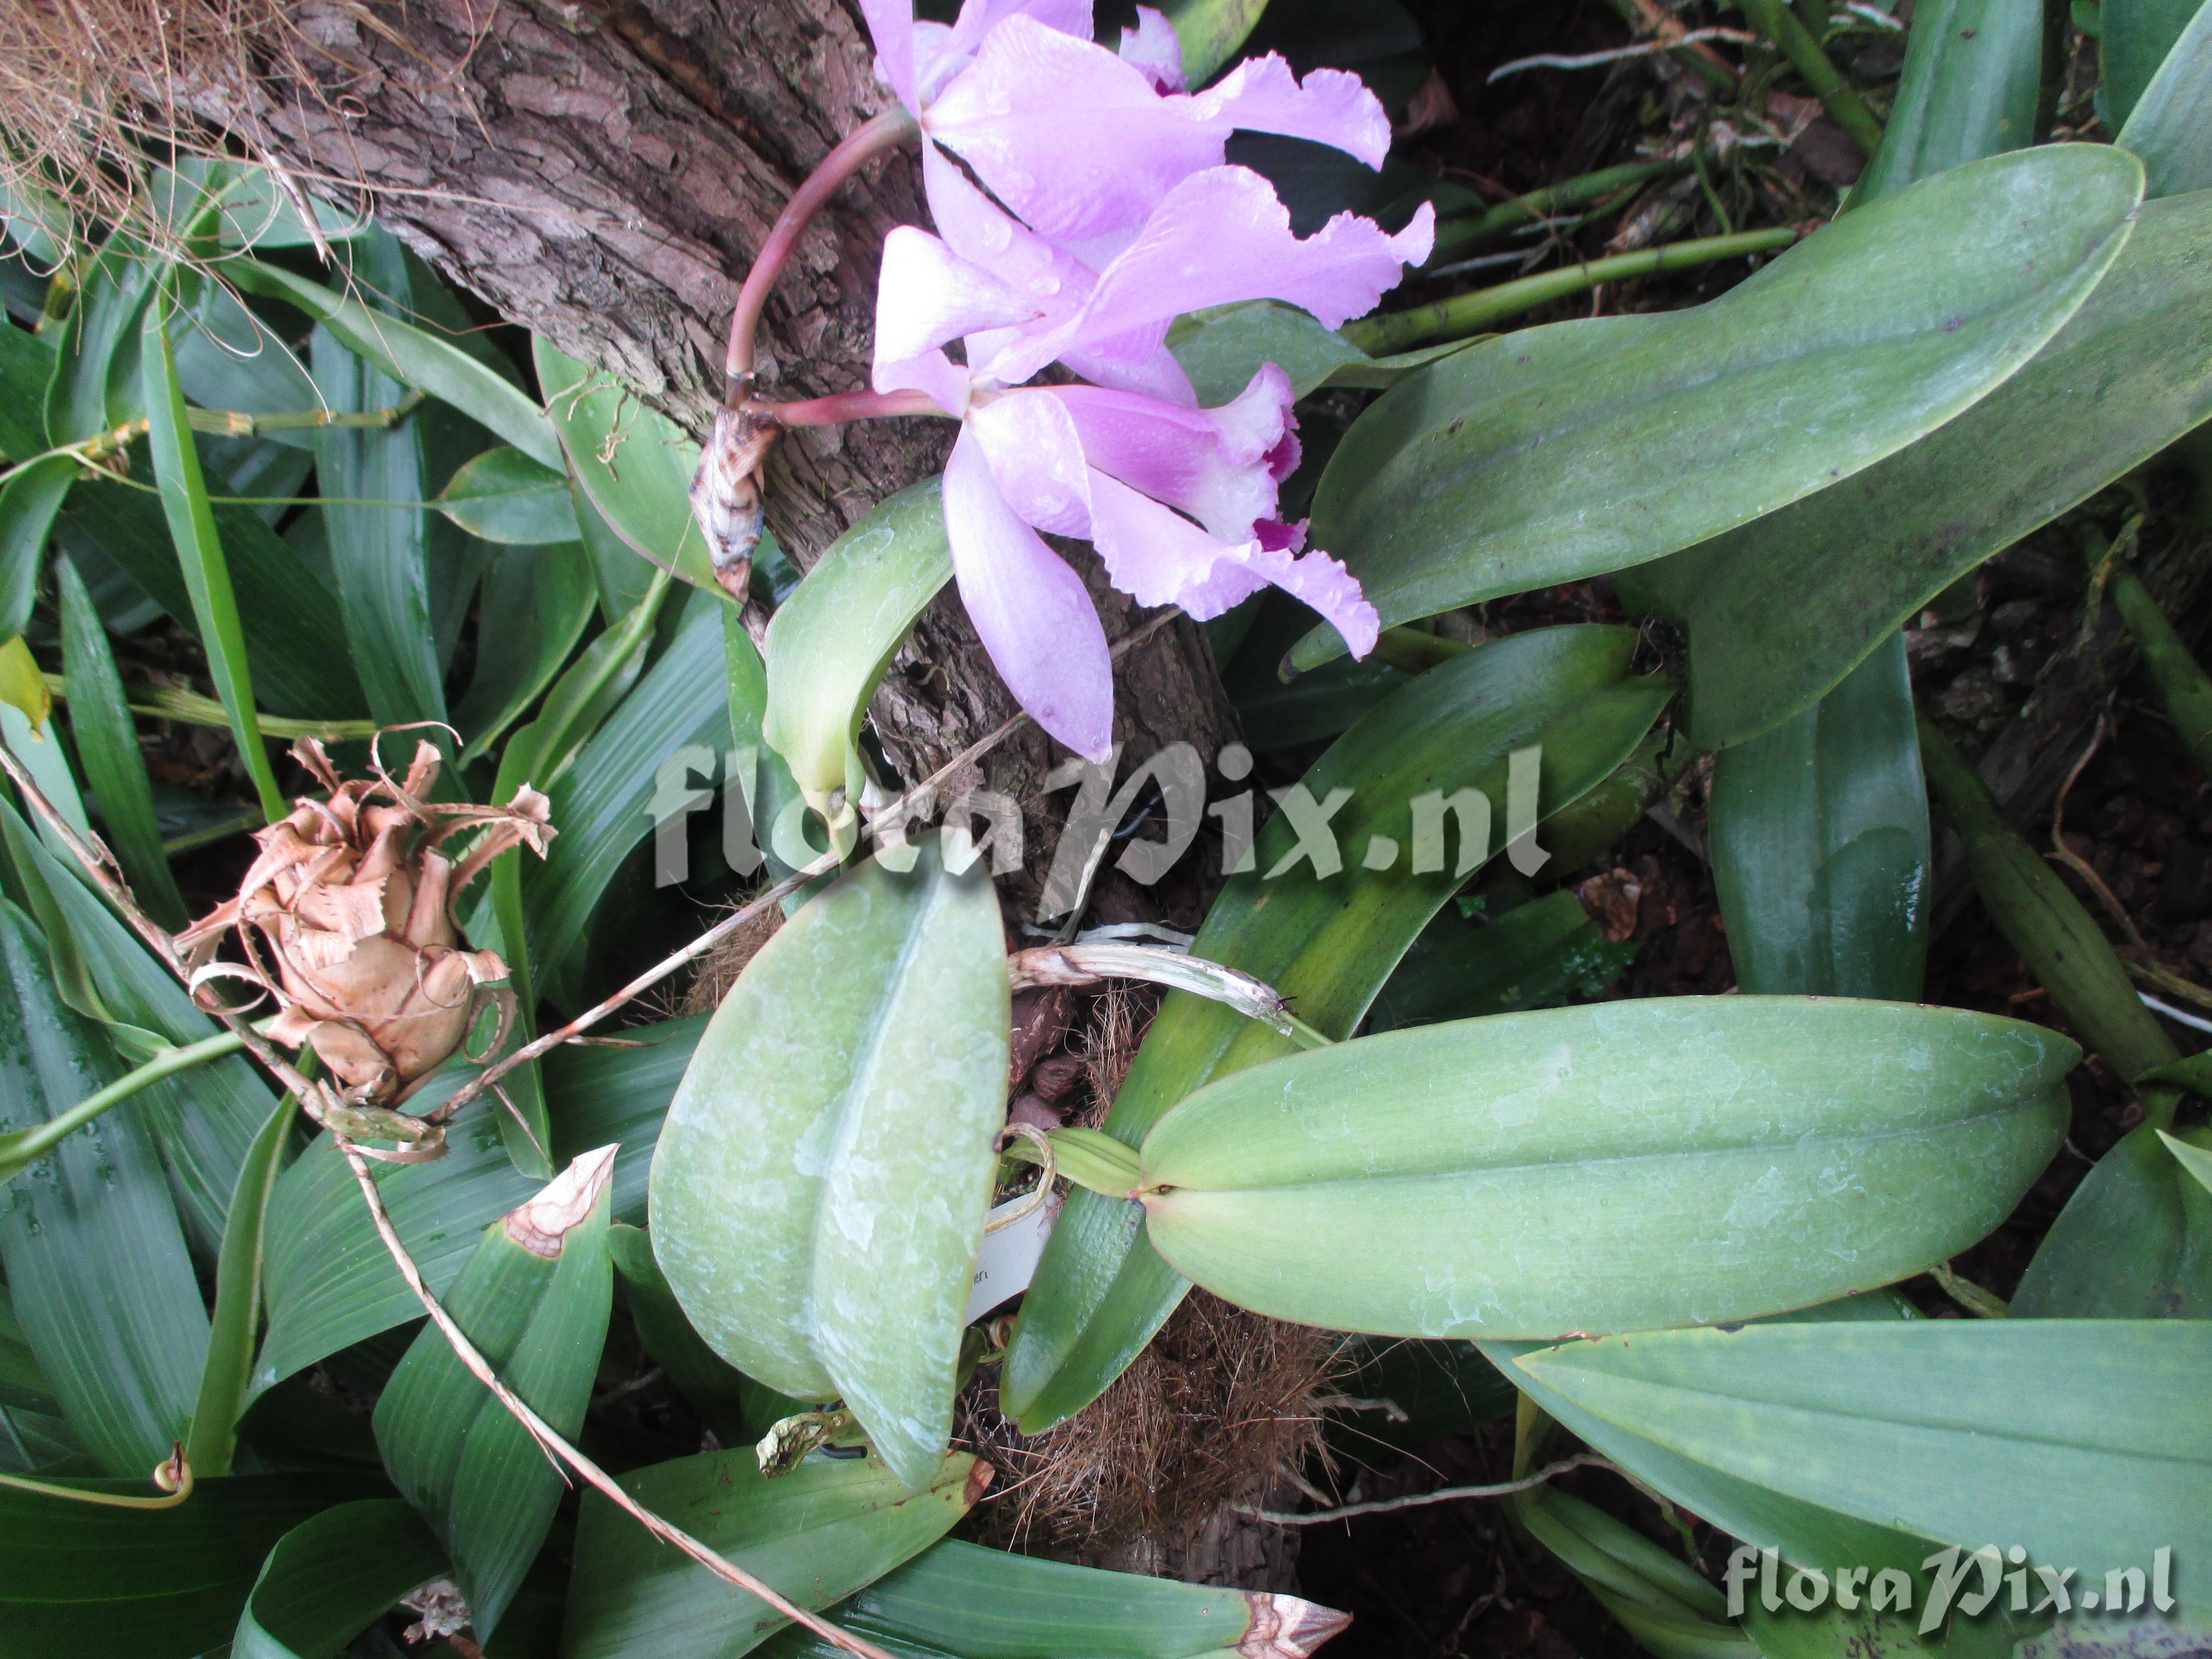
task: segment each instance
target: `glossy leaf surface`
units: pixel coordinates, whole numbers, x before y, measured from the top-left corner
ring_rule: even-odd
[[[871,860],[801,909],[756,956],[714,1016],[672,1105],[652,1165],[652,1235],[656,1255],[690,1322],[725,1358],[747,1374],[794,1398],[844,1400],[891,1468],[915,1487],[932,1478],[949,1435],[964,1311],[994,1170],[994,1139],[1003,1122],[1010,1000],[998,901],[981,863],[948,874],[936,840],[914,842],[914,868],[902,875]]]
[[[1671,682],[1629,674],[1634,636],[1626,629],[1583,627],[1533,631],[1498,641],[1420,677],[1356,723],[1303,780],[1316,802],[1346,788],[1352,795],[1332,823],[1346,867],[1318,881],[1310,862],[1267,878],[1299,840],[1285,818],[1270,821],[1255,843],[1255,872],[1231,878],[1192,947],[1196,955],[1254,975],[1293,1000],[1302,1018],[1332,1037],[1348,1036],[1410,945],[1483,856],[1453,841],[1445,869],[1417,874],[1411,870],[1412,799],[1474,788],[1490,803],[1492,831],[1504,831],[1510,753],[1540,747],[1537,816],[1547,818],[1601,783],[1634,749],[1672,694]],[[1032,1433],[1088,1404],[1136,1356],[1187,1288],[1143,1240],[1129,1206],[1076,1191],[1064,1207],[1019,1318],[1003,1384],[1008,1407]],[[1291,1051],[1289,1041],[1217,1004],[1175,993],[1164,1000],[1106,1122],[1107,1129],[1133,1146],[1168,1109],[1207,1080]],[[1399,848],[1389,869],[1367,869],[1364,856],[1377,835]]]
[[[265,1221],[268,1201],[281,1169],[296,1109],[292,1096],[281,1099],[247,1150],[231,1200],[217,1267],[209,1343],[185,1449],[191,1467],[200,1478],[229,1474],[236,1444],[235,1425],[243,1411],[259,1334],[263,1270],[266,1255]]]
[[[1637,1000],[1419,1028],[1300,1054],[1217,1081],[1166,1115],[1139,1152],[1147,1237],[1171,1265],[1220,1296],[1267,1316],[1322,1327],[1407,1336],[1540,1336],[1561,1331],[1615,1332],[1741,1319],[1809,1304],[1911,1274],[1979,1239],[2002,1219],[2057,1147],[2067,1115],[2063,1079],[2079,1053],[2064,1037],[2020,1022],[1906,1005],[1747,997]]]
[[[446,1570],[445,1556],[436,1540],[406,1503],[391,1499],[367,1499],[336,1505],[299,1524],[276,1542],[255,1582],[231,1644],[230,1659],[331,1659],[400,1597]]]
[[[2108,149],[2065,145],[1984,161],[1931,179],[1835,222],[1716,301],[1688,311],[1555,324],[1502,337],[1445,359],[1385,395],[1358,420],[1333,457],[1314,501],[1313,540],[1344,560],[1386,623],[1658,558],[1833,485],[1921,438],[2003,383],[2074,314],[2125,244],[2142,186],[2139,167]],[[1297,660],[1310,667],[1342,650],[1323,629],[1300,644]]]
[[[459,467],[436,498],[437,507],[453,521],[476,536],[497,544],[534,545],[577,541],[580,536],[565,475],[544,466],[510,445],[483,453]]]
[[[2162,1145],[2155,1125],[2143,1122],[2128,1133],[2091,1168],[2043,1238],[2013,1295],[2013,1311],[2023,1318],[2212,1318],[2212,1196]]]
[[[13,473],[0,488],[0,638],[18,637],[29,623],[35,600],[41,562],[56,519],[70,492],[80,469],[73,456],[55,456],[34,462]]]
[[[2188,1402],[2188,1379],[2212,1360],[2212,1325],[2190,1321],[2127,1322],[2002,1320],[1755,1326],[1735,1331],[1678,1331],[1565,1345],[1523,1358],[1522,1368],[1585,1409],[1725,1472],[1806,1501],[1973,1549],[2000,1526],[2036,1560],[2075,1565],[2088,1583],[2113,1565],[2146,1567],[2160,1547],[2182,1562],[2212,1552],[2212,1513],[2202,1504],[2212,1434]]]
[[[661,1463],[622,1478],[629,1494],[800,1605],[818,1609],[842,1598],[939,1540],[980,1496],[979,1466],[964,1455],[943,1458],[910,1490],[874,1458],[839,1462],[812,1456],[771,1482],[762,1475],[750,1447]],[[771,1609],[659,1542],[599,1494],[584,1498],[562,1647],[563,1659],[731,1659],[750,1651],[786,1621]]]
[[[1855,187],[1853,200],[1869,201],[1954,167],[2027,146],[2034,140],[2045,22],[2035,8],[2002,0],[1933,0],[1912,15],[1904,70],[1880,148]]]

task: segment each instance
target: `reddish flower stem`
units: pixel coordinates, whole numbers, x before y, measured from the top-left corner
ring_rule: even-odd
[[[885,393],[858,392],[833,395],[788,404],[757,404],[754,406],[773,412],[780,424],[786,427],[836,424],[856,420],[893,416],[926,415],[945,416],[947,413],[933,399],[919,391],[906,390]]]
[[[732,321],[726,365],[732,406],[750,394],[754,368],[754,337],[768,299],[805,228],[830,196],[866,162],[919,134],[918,124],[903,107],[896,107],[867,121],[830,151],[793,195],[772,228],[742,287]]]

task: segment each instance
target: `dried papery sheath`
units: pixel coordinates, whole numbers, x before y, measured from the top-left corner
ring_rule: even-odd
[[[509,1212],[504,1219],[505,1231],[513,1241],[544,1260],[558,1260],[568,1233],[588,1217],[611,1176],[618,1146],[611,1145],[580,1155],[534,1196]]]
[[[1249,974],[1176,951],[1109,940],[1036,947],[1015,953],[1007,962],[1013,992],[1052,985],[1085,986],[1115,978],[1136,979],[1187,992],[1222,1003],[1306,1048],[1325,1046],[1328,1040],[1289,1012],[1285,998]]]
[[[1310,1659],[1317,1649],[1350,1626],[1351,1615],[1286,1594],[1245,1592],[1252,1619],[1250,1627],[1234,1651],[1244,1659]]]
[[[726,591],[742,602],[747,595],[753,550],[763,534],[763,508],[758,471],[782,428],[774,412],[747,405],[720,409],[690,486],[690,501],[706,540],[716,580]]]
[[[326,799],[300,799],[289,816],[256,834],[261,849],[234,896],[179,934],[178,944],[197,964],[207,962],[225,931],[235,929],[253,970],[249,975],[276,998],[282,1012],[267,1035],[289,1046],[310,1043],[356,1106],[400,1102],[459,1046],[493,986],[508,973],[495,952],[466,950],[453,915],[459,896],[495,856],[520,843],[542,854],[551,835],[547,797],[526,785],[504,808],[429,800],[442,761],[433,744],[420,742],[405,778],[339,779],[319,742],[304,739],[293,755],[330,792]],[[445,849],[456,836],[476,834],[459,858]]]

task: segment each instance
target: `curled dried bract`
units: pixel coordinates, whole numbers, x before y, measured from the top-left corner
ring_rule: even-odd
[[[763,509],[758,472],[782,428],[774,411],[746,404],[720,410],[690,486],[690,500],[708,544],[714,574],[724,589],[742,603],[749,589],[752,553],[763,533]]]
[[[466,950],[453,914],[459,896],[494,857],[520,843],[543,855],[551,835],[547,797],[525,784],[505,807],[430,800],[442,761],[435,746],[421,741],[405,778],[339,779],[320,743],[306,738],[292,753],[329,790],[328,799],[299,799],[288,817],[256,833],[260,850],[236,895],[178,936],[196,967],[207,962],[225,932],[235,928],[252,967],[251,976],[277,1000],[282,1013],[267,1035],[289,1046],[310,1043],[355,1103],[390,1104],[403,1101],[462,1043],[477,1016],[509,970],[495,952]],[[445,848],[453,839],[476,831],[459,860]]]

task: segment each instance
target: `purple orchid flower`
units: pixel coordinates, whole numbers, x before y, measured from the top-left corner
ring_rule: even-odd
[[[1114,585],[1146,605],[1174,604],[1203,621],[1273,583],[1304,601],[1338,629],[1356,656],[1373,648],[1379,621],[1352,578],[1324,552],[1303,553],[1303,532],[1276,519],[1277,486],[1297,462],[1289,379],[1267,364],[1233,404],[1204,410],[1164,340],[1173,317],[1203,307],[1267,297],[1303,306],[1330,327],[1366,310],[1430,249],[1433,222],[1427,210],[1395,237],[1349,213],[1302,241],[1267,180],[1243,167],[1211,167],[1176,185],[1122,248],[1097,270],[1002,213],[946,163],[939,162],[940,238],[903,226],[887,238],[877,312],[877,392],[919,391],[964,424],[945,475],[945,515],[957,579],[972,621],[1011,690],[1049,733],[1078,752],[1100,757],[1111,747],[1111,668],[1103,633],[1085,584],[1036,532],[1091,539]],[[1018,385],[1056,360],[1099,384],[1024,389]],[[962,336],[969,364],[954,364],[940,347]]]
[[[926,153],[935,142],[960,157],[996,198],[1033,229],[1053,240],[1079,245],[1140,225],[1162,197],[1185,178],[1222,165],[1225,139],[1238,129],[1303,137],[1340,149],[1379,169],[1390,142],[1388,116],[1355,74],[1318,69],[1300,81],[1278,54],[1244,61],[1203,93],[1185,94],[1174,27],[1157,11],[1139,8],[1139,28],[1124,32],[1122,56],[1093,43],[1091,0],[967,0],[952,26],[915,21],[911,0],[861,0],[878,52],[878,73],[921,124]],[[929,180],[933,211],[939,210],[934,179]]]

